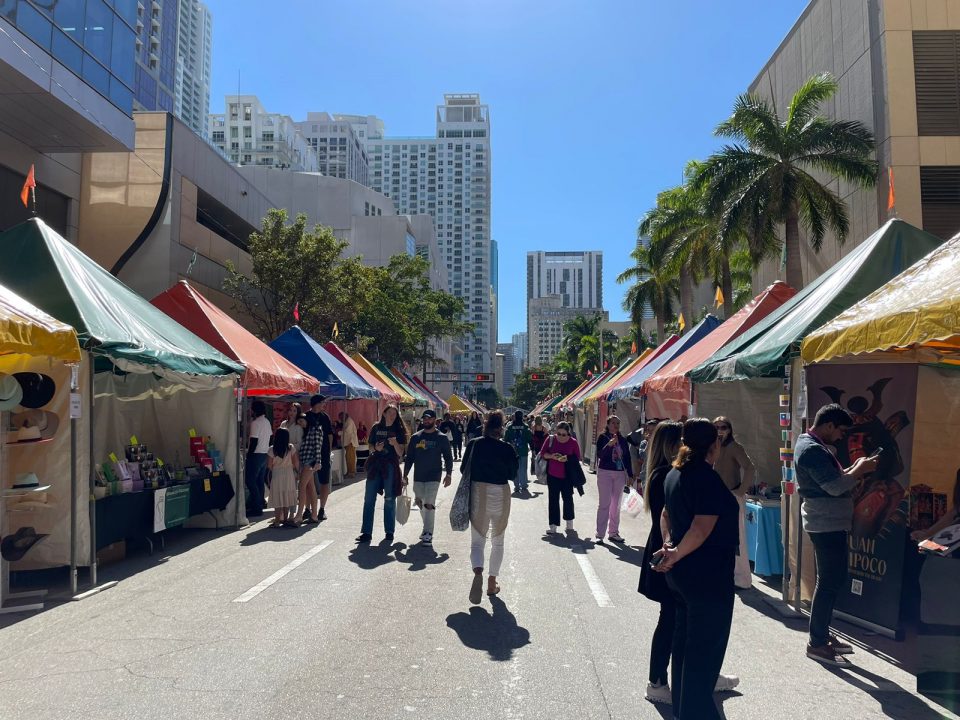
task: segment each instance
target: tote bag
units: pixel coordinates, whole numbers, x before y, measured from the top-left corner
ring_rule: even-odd
[[[471,468],[473,460],[473,449],[468,445],[466,452],[470,454],[470,463],[465,463],[461,470],[462,476],[451,505],[450,514],[450,520],[452,531],[464,531],[468,529],[470,522]]]

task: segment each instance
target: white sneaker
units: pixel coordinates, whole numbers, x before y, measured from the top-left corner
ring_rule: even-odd
[[[669,685],[665,683],[659,685],[648,682],[645,693],[645,699],[654,703],[672,705],[672,695]]]
[[[557,526],[551,525],[550,525],[547,531],[548,536],[549,535],[553,535],[557,534],[557,530],[558,530]]]
[[[715,687],[714,692],[730,692],[740,684],[740,677],[733,675],[729,675],[719,674]]]
[[[572,520],[568,520],[567,522],[566,520],[566,530],[569,531],[574,530],[574,525]]]

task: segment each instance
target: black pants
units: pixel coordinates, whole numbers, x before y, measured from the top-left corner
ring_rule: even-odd
[[[265,505],[265,484],[267,469],[267,453],[252,453],[247,455],[247,463],[245,475],[245,483],[250,497],[247,515],[262,515]]]
[[[677,603],[676,621],[672,651],[671,683],[674,716],[682,720],[718,720],[722,717],[717,708],[713,695],[717,679],[723,663],[731,626],[735,594],[733,579],[735,560],[735,549],[719,550],[701,548],[679,562],[666,576]]]
[[[676,619],[676,603],[672,597],[661,602],[658,623],[652,638],[650,657],[649,682],[660,685],[666,684],[668,679],[668,668],[674,639]]]
[[[559,526],[561,518],[560,499],[563,498],[563,511],[562,516],[563,520],[573,520],[575,517],[573,495],[573,486],[568,480],[549,476],[548,481],[548,521],[550,526]]]
[[[810,642],[811,646],[818,647],[828,643],[829,628],[837,598],[847,579],[848,567],[848,543],[846,530],[836,532],[819,532],[809,533],[815,551],[816,563],[816,585],[812,601],[809,628]]]
[[[453,448],[454,459],[460,459],[462,450],[462,440],[455,440],[453,444]]]

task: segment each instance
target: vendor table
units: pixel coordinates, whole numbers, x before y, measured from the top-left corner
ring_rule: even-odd
[[[334,485],[342,484],[346,471],[346,467],[345,450],[341,448],[332,450],[331,455],[331,483]]]
[[[960,692],[960,657],[956,650],[960,645],[960,616],[956,611],[957,599],[960,595],[960,555],[953,557],[943,557],[936,555],[928,555],[923,558],[923,567],[920,574],[920,621],[917,633],[917,691],[927,694],[947,694],[956,697]]]
[[[150,537],[154,532],[156,490],[145,490],[141,492],[113,495],[97,500],[95,504],[96,520],[96,550],[124,539],[146,539],[152,547]],[[169,495],[167,507],[175,509],[176,515],[168,517],[167,527],[184,522],[186,518],[180,511],[179,505],[187,499],[187,516],[191,517],[215,510],[223,510],[234,496],[233,486],[229,476],[223,473],[215,477],[193,479],[188,483],[166,487]],[[189,492],[188,499],[181,497]]]
[[[779,501],[756,500],[747,500],[745,505],[746,509],[746,535],[748,555],[749,559],[754,562],[754,573],[761,576],[783,575],[783,553],[781,527],[781,510]]]

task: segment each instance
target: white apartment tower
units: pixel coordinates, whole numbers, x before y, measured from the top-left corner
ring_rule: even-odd
[[[562,297],[562,306],[572,308],[603,308],[602,277],[602,251],[535,251],[527,253],[527,300],[554,295]]]
[[[496,337],[492,318],[495,311],[493,292],[491,230],[491,158],[489,110],[477,94],[447,94],[436,112],[436,137],[384,138],[383,123],[373,116],[333,116],[351,123],[358,138],[364,139],[371,168],[371,187],[391,198],[399,214],[430,214],[434,219],[439,247],[448,275],[450,292],[466,301],[467,319],[475,325],[474,333],[462,341],[463,353],[455,362],[455,370],[470,373],[493,372]]]
[[[227,95],[225,99],[226,113],[210,115],[210,141],[232,162],[239,165],[261,165],[303,172],[317,172],[318,167],[317,154],[300,132],[295,122],[287,115],[267,112],[255,95]]]
[[[351,180],[368,187],[370,186],[369,165],[365,142],[349,120],[332,117],[327,112],[309,112],[306,121],[296,122],[298,129],[317,154],[319,172],[325,175]]]
[[[179,0],[179,5],[176,54],[177,58],[174,92],[174,113],[201,137],[209,138],[209,122],[212,54],[212,16],[208,7],[198,0]]]

